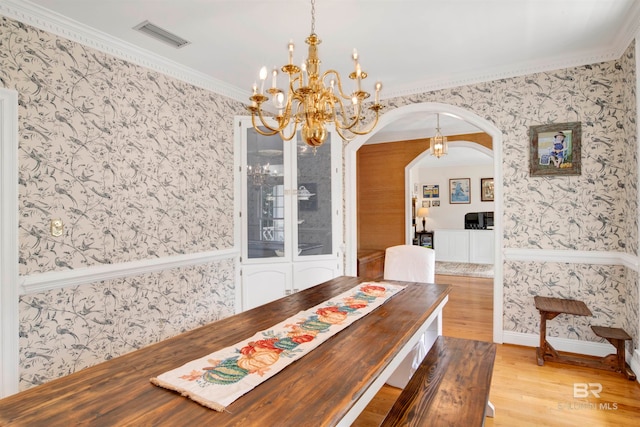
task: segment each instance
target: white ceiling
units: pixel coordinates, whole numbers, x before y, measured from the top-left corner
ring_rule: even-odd
[[[370,91],[379,79],[383,84],[382,99],[531,73],[581,65],[618,58],[636,35],[640,22],[640,1],[630,0],[317,0],[315,29],[322,42],[319,48],[322,70],[333,68],[345,77],[353,67],[351,56],[353,48],[358,49],[362,67],[369,75],[363,88]],[[47,24],[53,21],[67,29],[60,34],[84,42],[91,38],[109,41],[110,53],[130,52],[121,56],[134,61],[144,52],[144,65],[160,69],[179,68],[182,73],[197,76],[194,80],[242,102],[246,102],[261,65],[282,67],[287,61],[287,44],[291,39],[295,44],[294,63],[300,63],[306,55],[304,40],[311,31],[311,4],[307,0],[0,0],[0,13],[28,22],[54,32],[56,27]],[[401,133],[411,133],[417,137],[430,137],[435,127],[435,115],[393,124],[377,133],[373,142],[387,140]],[[146,20],[190,41],[189,45],[177,50],[132,28]],[[474,132],[458,120],[440,119],[443,134]]]

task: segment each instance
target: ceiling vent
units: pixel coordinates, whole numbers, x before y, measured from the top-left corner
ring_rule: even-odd
[[[132,28],[150,36],[170,45],[176,48],[180,48],[190,44],[190,42],[163,29],[153,24],[148,21],[145,21]]]

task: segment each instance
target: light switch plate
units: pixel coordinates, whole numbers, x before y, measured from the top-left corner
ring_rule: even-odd
[[[60,219],[53,219],[51,220],[50,229],[51,235],[54,237],[58,237],[62,235],[64,230],[63,221]]]

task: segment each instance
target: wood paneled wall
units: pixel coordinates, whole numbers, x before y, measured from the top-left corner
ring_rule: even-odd
[[[414,140],[365,145],[360,148],[357,153],[357,192],[358,250],[367,249],[381,249],[405,243],[405,167],[414,159],[424,151],[429,149],[428,138]],[[449,141],[461,140],[475,142],[488,148],[492,149],[492,140],[489,134],[483,133],[448,136]]]

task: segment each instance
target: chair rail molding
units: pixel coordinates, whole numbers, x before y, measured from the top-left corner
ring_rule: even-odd
[[[235,248],[231,249],[165,257],[155,259],[134,261],[130,262],[95,266],[70,270],[50,272],[20,277],[20,295],[33,293],[71,286],[80,285],[150,273],[177,268],[202,264],[225,259],[236,258],[236,263],[239,263],[240,250]]]
[[[504,248],[504,261],[544,262],[607,265],[622,265],[636,272],[640,272],[640,257],[630,254],[620,252],[606,251],[585,251],[563,250],[529,249]]]

